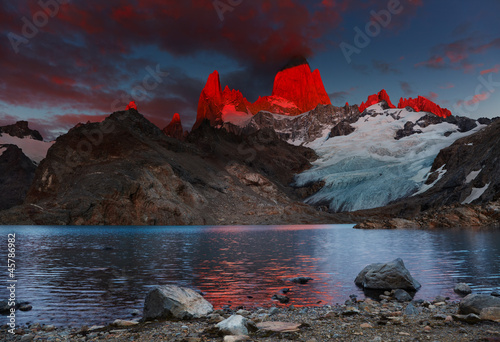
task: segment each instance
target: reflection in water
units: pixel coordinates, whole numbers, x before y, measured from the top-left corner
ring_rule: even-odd
[[[439,294],[457,299],[452,290],[455,283],[464,281],[471,284],[475,292],[487,292],[499,286],[500,272],[500,232],[486,231],[418,231],[406,230],[360,231],[344,225],[330,226],[224,227],[167,227],[163,228],[131,227],[1,227],[0,232],[4,235],[15,232],[17,236],[17,257],[18,299],[32,302],[33,311],[19,313],[18,322],[35,322],[69,325],[108,323],[117,318],[130,319],[132,309],[142,309],[144,296],[156,284],[173,284],[200,289],[217,308],[227,305],[248,307],[282,305],[271,300],[272,295],[285,288],[289,288],[290,303],[297,306],[330,304],[345,301],[350,294],[363,295],[353,282],[359,271],[369,263],[389,261],[401,256],[412,275],[424,285],[415,298],[432,298]],[[315,279],[304,285],[293,284],[287,280],[296,276],[308,276]],[[0,251],[0,260],[6,260],[6,251],[3,247]],[[0,299],[7,298],[4,286],[0,290]]]

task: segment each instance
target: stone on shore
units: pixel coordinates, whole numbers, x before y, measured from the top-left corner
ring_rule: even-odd
[[[299,331],[299,327],[302,325],[298,323],[281,322],[277,322],[269,321],[267,322],[262,322],[257,324],[257,328],[261,330],[266,331],[281,333],[290,332],[295,332]]]
[[[491,308],[493,307],[500,308],[500,298],[489,295],[474,294],[470,294],[463,298],[459,305],[459,314],[466,315],[472,313],[480,316],[482,311],[487,308]]]
[[[157,287],[150,291],[147,295],[145,300],[143,316],[145,320],[164,319],[171,318],[184,319],[201,318],[213,312],[213,306],[199,294],[193,290],[176,286],[167,285]]]
[[[248,319],[240,315],[233,315],[228,318],[217,324],[216,326],[222,334],[227,335],[236,335],[238,336],[243,335],[248,335],[249,331],[249,327],[253,325]]]
[[[486,308],[481,311],[480,318],[483,320],[488,320],[498,322],[500,323],[500,307],[489,307],[487,308]]]
[[[358,275],[355,280],[355,284],[366,289],[386,290],[393,289],[402,289],[408,291],[416,291],[421,287],[420,283],[414,279],[406,268],[402,259],[398,258],[388,263],[376,263],[366,266]]]
[[[472,293],[472,291],[468,284],[464,283],[458,283],[454,288],[454,292],[461,295],[467,295]]]

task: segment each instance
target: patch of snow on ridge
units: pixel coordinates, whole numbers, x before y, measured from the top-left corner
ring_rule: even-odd
[[[413,194],[423,190],[427,174],[440,150],[450,145],[456,140],[474,133],[483,128],[483,124],[468,132],[460,133],[457,126],[449,123],[442,123],[421,128],[417,127],[423,133],[410,135],[399,140],[394,139],[398,130],[403,129],[406,122],[416,122],[428,113],[410,111],[403,109],[393,109],[381,110],[381,105],[377,104],[367,108],[368,115],[361,117],[352,126],[356,129],[351,135],[334,137],[327,140],[323,137],[305,145],[315,150],[319,157],[313,164],[312,168],[296,176],[295,185],[300,187],[313,182],[324,181],[326,186],[306,200],[307,203],[329,205],[331,211],[351,211],[374,208],[386,205],[390,202]],[[447,137],[444,134],[451,131],[455,132]]]
[[[0,156],[8,149],[6,147],[0,147]]]
[[[235,105],[233,104],[229,104],[231,105],[227,105],[221,110],[222,115],[222,119],[224,122],[228,122],[233,124],[237,126],[243,127],[246,126],[253,116],[252,114],[244,113],[246,112],[237,111]]]
[[[48,149],[52,146],[54,142],[46,142],[37,140],[30,138],[20,138],[11,136],[7,134],[2,134],[0,137],[0,144],[10,144],[18,146],[23,152],[27,157],[37,164],[46,157]]]
[[[446,163],[434,172],[438,172],[438,176],[435,181],[430,184],[423,184],[420,190],[412,195],[413,196],[415,196],[425,192],[431,188],[442,178],[447,171],[447,170],[444,169],[446,165]],[[417,179],[414,176],[413,180]]]
[[[482,169],[477,171],[472,171],[467,175],[466,180],[466,184],[467,184],[474,180],[479,174],[480,172],[481,174]]]
[[[483,187],[481,188],[472,188],[471,194],[460,204],[469,204],[476,200],[480,198],[488,188],[490,184],[490,182]]]

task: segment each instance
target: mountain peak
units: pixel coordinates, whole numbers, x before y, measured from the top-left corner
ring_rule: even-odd
[[[164,133],[168,136],[175,138],[179,140],[182,140],[184,136],[184,133],[181,121],[180,115],[177,113],[175,113],[170,123],[163,130]]]
[[[10,135],[14,137],[23,138],[29,137],[35,140],[43,141],[43,138],[39,132],[35,130],[30,129],[28,121],[19,121],[14,124],[0,127],[0,136],[2,132],[3,133]]]
[[[137,107],[135,101],[132,101],[127,105],[126,110],[133,109],[135,109],[137,112]]]

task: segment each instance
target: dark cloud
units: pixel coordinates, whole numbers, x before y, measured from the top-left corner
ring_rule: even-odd
[[[405,96],[409,96],[413,94],[414,94],[414,92],[411,86],[408,82],[402,81],[400,83],[401,88],[403,91]]]
[[[373,60],[372,63],[374,68],[384,74],[401,74],[401,71],[398,69],[393,67],[388,63],[381,61],[377,60]]]

